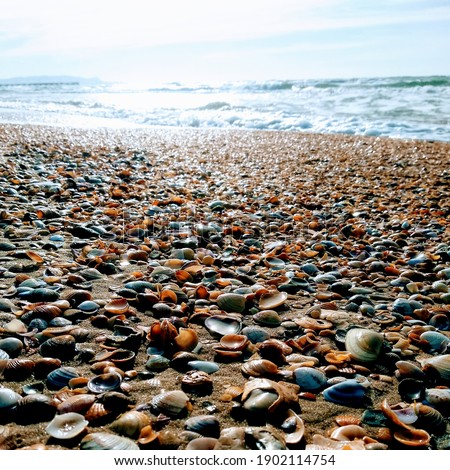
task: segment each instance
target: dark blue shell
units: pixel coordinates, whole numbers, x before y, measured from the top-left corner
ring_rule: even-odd
[[[363,402],[366,396],[367,388],[357,381],[352,379],[349,379],[331,386],[324,390],[323,393],[325,400],[331,402],[346,406],[360,406]]]

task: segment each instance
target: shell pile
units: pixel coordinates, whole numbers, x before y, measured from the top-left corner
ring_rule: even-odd
[[[450,403],[450,253],[449,144],[335,136],[312,136],[294,133],[251,133],[180,130],[74,130],[3,126],[0,139],[0,448],[99,449],[448,449]]]

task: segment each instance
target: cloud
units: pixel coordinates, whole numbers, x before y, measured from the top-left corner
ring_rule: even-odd
[[[389,1],[382,0],[357,3],[352,0],[213,0],[167,0],[159,2],[150,2],[146,0],[111,1],[87,0],[68,1],[52,0],[3,0],[0,12],[0,30],[4,36],[0,38],[0,51],[7,56],[50,55],[60,54],[75,55],[95,53],[105,49],[122,51],[131,48],[148,48],[167,45],[212,42],[253,40],[300,32],[368,27],[450,19],[450,8],[441,2],[419,0],[413,3],[415,7],[411,9],[404,0]]]

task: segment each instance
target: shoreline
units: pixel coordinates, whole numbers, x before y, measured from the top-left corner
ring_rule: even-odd
[[[97,312],[79,312],[74,304],[60,315],[88,332],[77,340],[77,354],[62,362],[64,366],[75,367],[86,382],[95,376],[91,359],[111,344],[114,322],[104,307],[124,289],[125,282],[135,279],[159,284],[155,296],[168,288],[172,311],[179,319],[196,313],[198,318],[184,326],[194,329],[202,346],[198,358],[215,362],[218,339],[208,332],[203,323],[207,314],[231,314],[246,326],[257,326],[284,343],[311,333],[319,345],[306,352],[302,365],[319,369],[330,379],[344,373],[345,378],[363,377],[371,403],[361,406],[341,405],[325,400],[322,390],[299,397],[296,405],[305,427],[303,440],[290,447],[301,449],[314,444],[315,434],[329,439],[339,415],[352,415],[367,433],[366,443],[357,437],[354,445],[385,449],[408,449],[391,435],[395,426],[387,420],[380,427],[361,422],[366,406],[379,413],[384,399],[392,406],[400,402],[398,369],[384,355],[381,362],[365,364],[348,358],[333,370],[325,355],[338,349],[337,331],[355,325],[383,334],[383,355],[394,349],[400,360],[419,362],[443,353],[431,353],[408,336],[413,325],[439,314],[450,318],[449,278],[439,274],[450,267],[449,260],[438,247],[450,244],[450,204],[448,195],[450,143],[375,137],[281,131],[175,128],[91,129],[8,124],[0,124],[0,190],[3,198],[0,242],[15,245],[0,252],[0,294],[6,301],[1,312],[21,318],[28,304],[17,295],[18,282],[29,277],[44,280],[57,291],[61,301],[73,289],[88,291],[98,306]],[[192,407],[183,418],[172,417],[167,423],[149,405],[160,390],[179,390],[185,373],[169,366],[161,371],[147,369],[149,339],[143,339],[121,391],[130,399],[129,407],[143,410],[158,433],[157,439],[139,447],[157,449],[184,449],[195,436],[190,431],[180,432],[187,417],[209,414],[217,417],[221,431],[231,428],[265,427],[279,443],[286,438],[277,420],[263,421],[246,416],[238,397],[224,400],[224,394],[232,385],[244,387],[249,379],[241,371],[244,362],[261,354],[257,346],[247,344],[244,356],[219,362],[219,371],[212,374],[213,392],[204,396],[188,393]],[[0,423],[0,449],[24,448],[42,442],[52,449],[78,449],[86,433],[112,430],[113,414],[98,422],[92,421],[84,432],[68,443],[48,437],[45,430],[48,420],[35,423]],[[146,335],[160,314],[129,298],[130,309],[116,322]],[[297,321],[311,318],[311,307],[348,314],[344,324],[330,324],[325,333]],[[246,292],[245,309],[230,312],[217,307],[217,296],[238,288]],[[267,309],[260,306],[261,298],[274,291],[287,293],[282,303]],[[240,430],[235,445],[221,435],[216,449],[248,448]],[[445,436],[428,429],[432,439],[423,448],[450,448]],[[35,382],[34,374],[23,380],[2,380],[1,385],[22,394],[22,385]],[[35,361],[41,357],[36,342],[24,342],[24,351],[18,356]],[[398,312],[393,304],[398,298],[410,302],[413,295],[422,308]],[[290,384],[294,383],[291,373],[298,363],[287,360],[278,364]],[[255,314],[270,309],[276,313],[262,325]],[[204,282],[209,294],[201,297],[196,288]],[[53,398],[57,394],[44,384],[43,394]],[[281,290],[295,278],[299,285]],[[216,281],[203,280],[215,270]],[[52,241],[51,235],[62,235],[62,242]],[[422,254],[426,261],[409,262]],[[379,429],[391,428],[383,438]],[[440,281],[442,292],[431,287]],[[433,385],[424,379],[424,388]]]

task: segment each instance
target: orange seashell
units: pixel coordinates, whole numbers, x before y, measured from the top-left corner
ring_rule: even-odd
[[[179,334],[174,338],[174,342],[178,350],[183,351],[190,351],[194,350],[198,343],[198,336],[195,330],[188,328],[179,328]]]
[[[187,282],[193,282],[193,278],[190,273],[185,270],[177,270],[175,273],[175,277],[177,280],[179,282],[183,284]]]
[[[26,251],[26,255],[33,261],[40,264],[41,263],[42,263],[46,260],[36,253],[32,251]]]
[[[160,301],[165,302],[172,303],[176,304],[178,299],[177,296],[177,294],[173,291],[169,289],[165,289],[161,291],[160,296]]]
[[[105,305],[104,309],[108,312],[117,315],[119,315],[127,313],[130,308],[130,307],[126,299],[122,298],[115,298]]]
[[[143,446],[147,445],[153,442],[158,439],[159,435],[159,432],[155,431],[150,424],[148,425],[143,427],[140,432],[139,436],[137,440],[138,443]]]
[[[208,290],[205,286],[201,285],[195,289],[194,297],[198,299],[208,299],[210,295]]]
[[[336,417],[335,418],[336,423],[340,426],[353,425],[358,425],[361,423],[361,419],[359,417],[351,415],[340,415]]]

